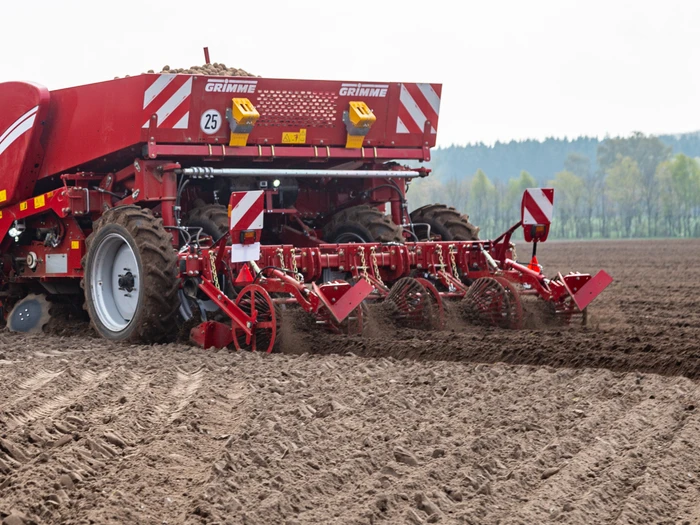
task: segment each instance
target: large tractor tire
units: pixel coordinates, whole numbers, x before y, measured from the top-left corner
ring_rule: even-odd
[[[139,343],[153,343],[167,340],[173,335],[179,303],[178,259],[172,245],[172,236],[163,226],[162,220],[154,217],[150,211],[134,206],[111,209],[93,224],[93,231],[86,240],[87,254],[83,260],[84,276],[83,285],[88,313],[95,330],[106,339]]]
[[[421,241],[428,240],[434,240],[434,236],[439,235],[442,241],[462,241],[479,240],[479,232],[480,228],[472,224],[469,220],[468,215],[464,215],[459,212],[455,208],[440,204],[431,204],[413,211],[410,215],[417,236]],[[430,225],[430,235],[431,239],[428,239],[428,229],[424,224]]]
[[[196,207],[189,212],[185,224],[189,227],[201,227],[203,233],[212,237],[216,241],[223,235],[229,231],[229,220],[227,208],[225,206],[217,204],[203,204]]]
[[[376,208],[368,205],[360,205],[343,210],[336,214],[323,230],[323,240],[329,243],[353,243],[378,242],[385,243],[392,242],[403,243],[404,239],[401,226],[397,225],[386,215]]]

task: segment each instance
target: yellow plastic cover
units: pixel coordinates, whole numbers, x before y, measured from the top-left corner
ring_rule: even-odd
[[[260,115],[248,98],[232,98],[232,104],[233,117],[238,125],[254,125],[260,117]]]
[[[376,121],[376,117],[367,105],[361,101],[351,101],[348,115],[349,119],[353,126],[358,127],[370,127]]]

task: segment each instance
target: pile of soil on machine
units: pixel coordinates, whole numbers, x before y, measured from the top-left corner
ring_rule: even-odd
[[[222,63],[209,63],[211,64],[197,65],[186,68],[175,68],[165,64],[158,73],[163,74],[183,74],[224,76],[241,77],[255,77],[255,75],[246,71],[246,70],[234,67],[228,67]],[[152,69],[147,71],[147,73],[155,73],[156,71]]]
[[[228,67],[222,63],[212,63],[199,66],[194,66],[187,68],[172,68],[168,65],[164,66],[159,73],[186,74],[197,74],[223,76],[248,77],[253,77],[254,75],[242,69],[233,67]],[[149,73],[153,73],[154,71],[150,69]]]
[[[700,482],[700,455],[697,448],[700,365],[697,343],[700,337],[700,268],[696,263],[699,241],[546,243],[537,255],[548,271],[605,267],[616,279],[591,307],[588,326],[550,326],[516,331],[464,324],[426,333],[379,320],[363,337],[327,334],[306,325],[304,318],[286,324],[283,353],[267,354],[198,348],[178,343],[148,346],[113,343],[90,335],[86,325],[79,335],[0,334],[0,515],[6,524],[39,523],[363,523],[572,523],[698,523],[697,487]]]

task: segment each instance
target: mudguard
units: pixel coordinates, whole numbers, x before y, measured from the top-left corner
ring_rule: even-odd
[[[44,155],[44,150],[41,144],[42,132],[49,108],[50,95],[48,89],[36,84],[24,82],[0,83],[0,208],[31,197],[39,174]]]

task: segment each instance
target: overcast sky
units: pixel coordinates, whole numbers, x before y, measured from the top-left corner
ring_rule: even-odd
[[[203,63],[202,46],[209,46],[213,60],[241,68],[266,77],[385,81],[418,81],[444,84],[438,136],[439,145],[585,135],[626,134],[636,130],[648,133],[672,133],[700,130],[700,1],[550,0],[455,0],[344,2],[329,0],[285,2],[276,0],[241,1],[123,0],[116,2],[65,0],[4,1],[0,37],[0,80],[33,80],[54,89],[172,66],[187,67]]]

